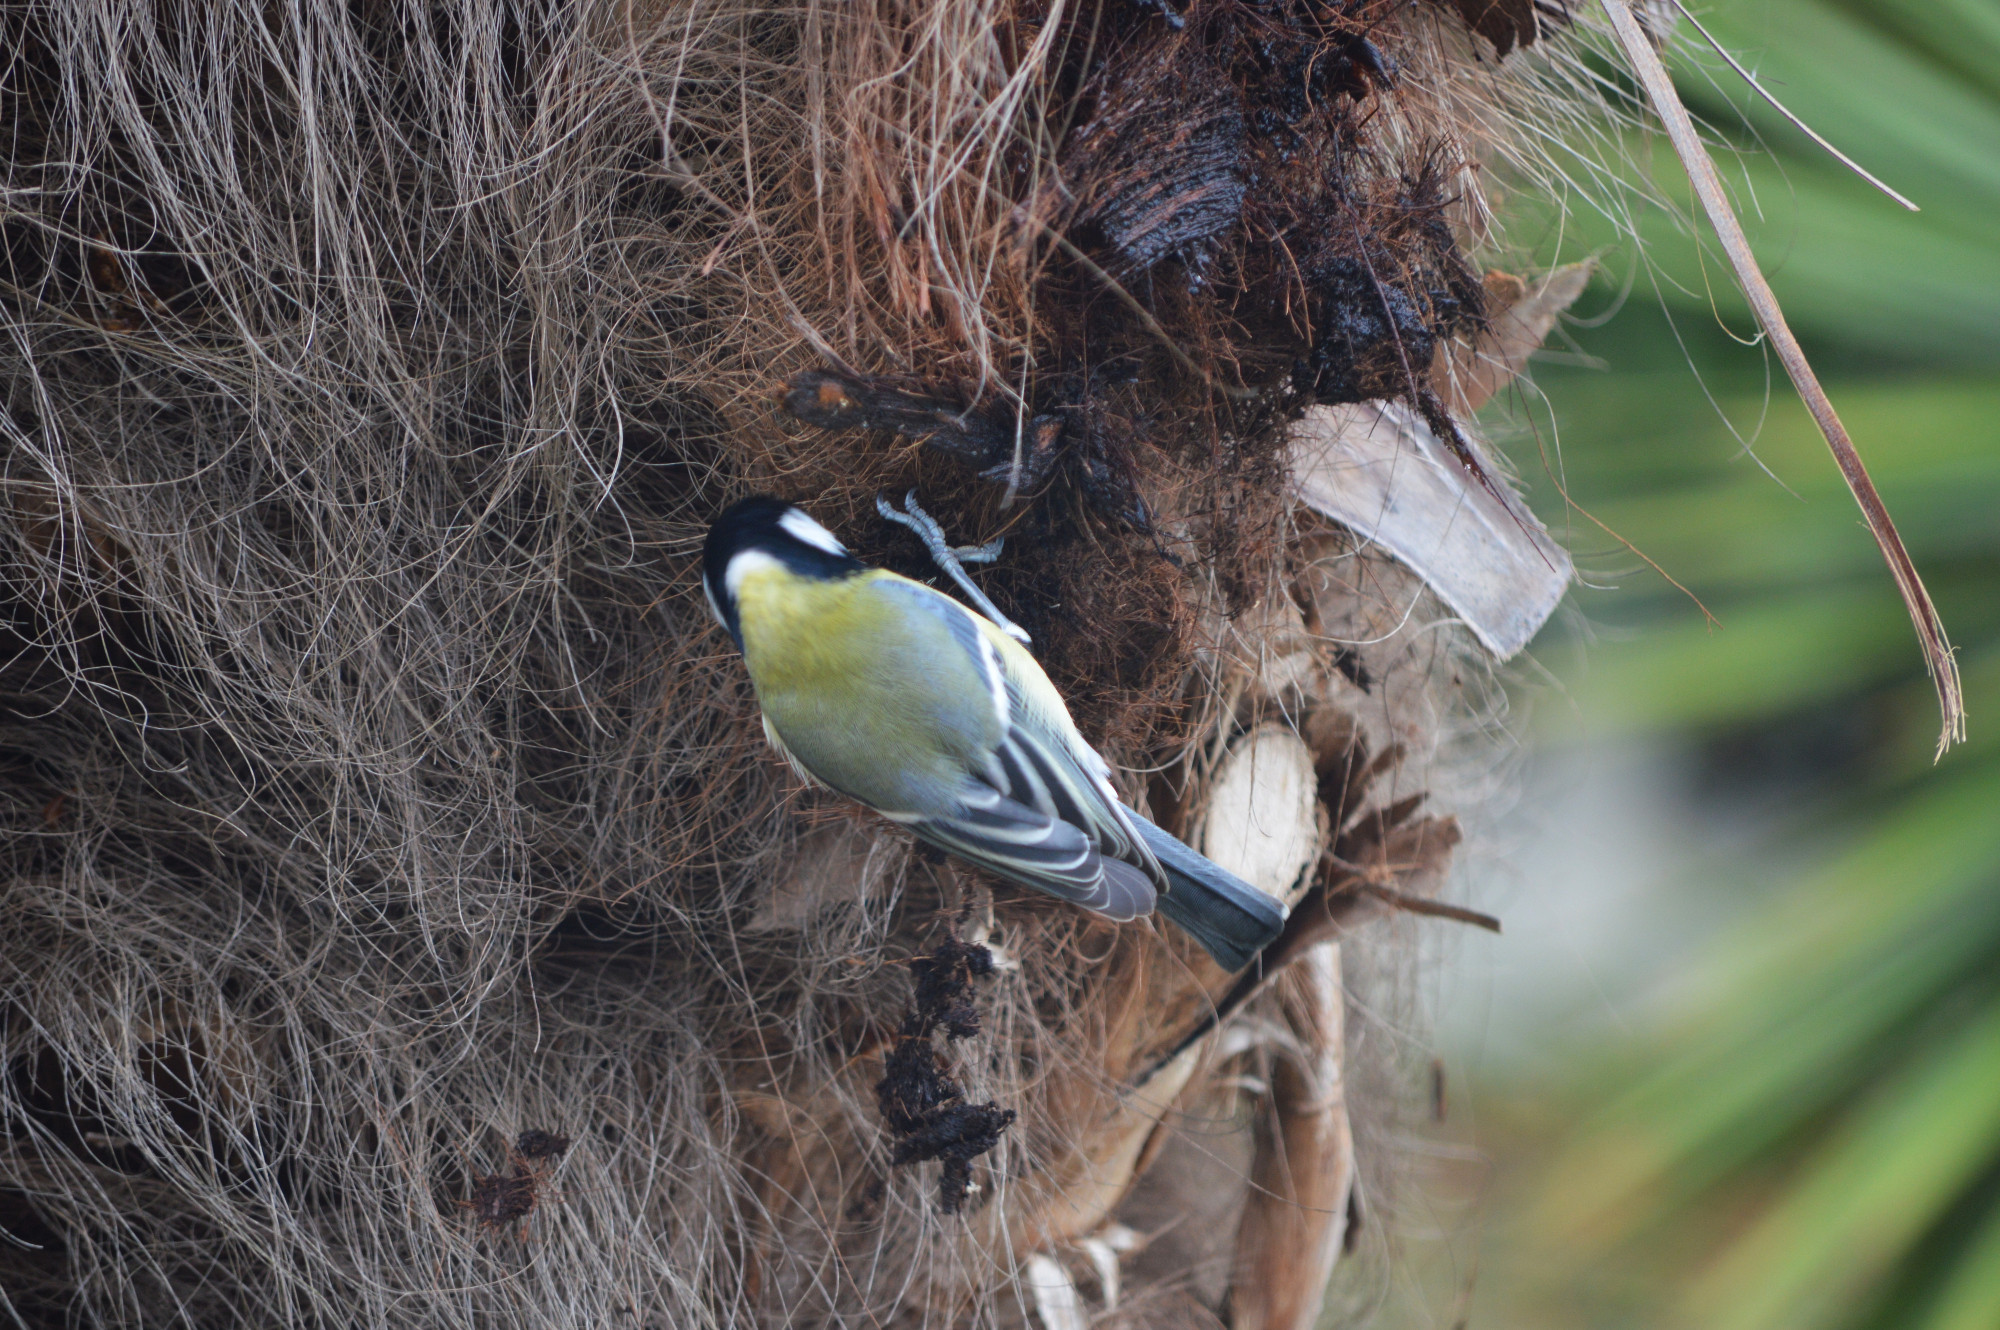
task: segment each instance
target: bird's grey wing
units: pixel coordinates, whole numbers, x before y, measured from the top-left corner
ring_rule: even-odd
[[[1104,857],[1081,829],[1004,795],[984,782],[968,778],[960,807],[950,816],[900,819],[923,839],[999,876],[1034,887],[1120,922],[1151,913],[1157,892],[1147,875],[1128,864]]]
[[[1012,676],[1003,682],[1009,698],[1009,724],[995,757],[1005,779],[999,786],[1013,799],[1086,831],[1101,852],[1110,858],[1151,866],[1152,860],[1127,812],[1110,788],[1102,759],[1073,733],[1073,727],[1055,723]]]
[[[1003,729],[1008,721],[1008,700],[1005,677],[997,650],[981,631],[979,618],[960,603],[928,586],[900,577],[885,577],[873,583],[872,589],[878,594],[897,598],[908,609],[931,617],[946,629],[953,643],[962,651],[977,671]]]
[[[1127,812],[1112,793],[1102,759],[1075,734],[1073,725],[1052,718],[1048,709],[1063,706],[1036,666],[1032,684],[1007,669],[1006,660],[1021,649],[990,631],[976,613],[932,588],[902,579],[885,579],[876,586],[943,622],[992,696],[1000,723],[1000,739],[984,766],[967,772],[974,784],[988,787],[1013,809],[1039,815],[1042,824],[1075,830],[1075,839],[1110,864],[1139,864],[1138,879],[1153,880],[1154,861]],[[1026,828],[1010,826],[1006,836],[1028,835]],[[1038,702],[1033,692],[1047,690],[1051,698]],[[1069,891],[1050,887],[1062,896]]]

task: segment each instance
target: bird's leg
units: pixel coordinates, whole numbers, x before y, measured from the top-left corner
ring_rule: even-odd
[[[905,497],[907,512],[899,511],[879,493],[875,502],[879,513],[886,519],[910,529],[922,540],[936,565],[955,582],[979,610],[1002,631],[1025,646],[1031,643],[1030,634],[1005,616],[982,591],[971,582],[962,565],[966,563],[990,563],[998,558],[1005,538],[998,538],[982,546],[954,547],[949,544],[940,525],[918,505],[913,488]]]

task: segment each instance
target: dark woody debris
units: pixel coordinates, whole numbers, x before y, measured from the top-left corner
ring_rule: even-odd
[[[939,1208],[949,1215],[960,1211],[970,1191],[972,1161],[995,1148],[1017,1114],[994,1103],[968,1103],[933,1035],[942,1030],[947,1043],[978,1034],[981,1022],[971,995],[971,980],[993,971],[992,955],[985,947],[965,942],[949,929],[931,953],[911,960],[916,1000],[885,1063],[885,1075],[877,1087],[879,1107],[896,1143],[891,1164],[900,1167],[936,1159],[944,1164],[939,1185]]]

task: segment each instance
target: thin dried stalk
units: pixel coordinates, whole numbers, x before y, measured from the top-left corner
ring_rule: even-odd
[[[1920,211],[1918,205],[1865,169],[1821,135],[1768,91],[1742,63],[1717,40],[1681,0],[1672,0],[1681,15],[1722,58],[1763,100],[1795,127],[1870,185],[1909,211]]]
[[[1965,738],[1965,715],[1959,671],[1940,617],[1854,445],[1792,333],[1775,296],[1761,272],[1716,171],[1655,48],[1624,0],[1601,0],[1615,34],[1668,133],[1752,307],[1822,433],[1883,554],[1908,609],[1940,700],[1942,725],[1935,756],[1940,760],[1951,743]]]

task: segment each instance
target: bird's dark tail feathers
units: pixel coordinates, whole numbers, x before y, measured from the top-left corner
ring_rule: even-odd
[[[1223,968],[1233,973],[1243,969],[1282,931],[1288,912],[1283,904],[1219,867],[1143,817],[1134,816],[1134,822],[1168,878],[1168,889],[1160,894],[1155,908],[1190,934]]]

